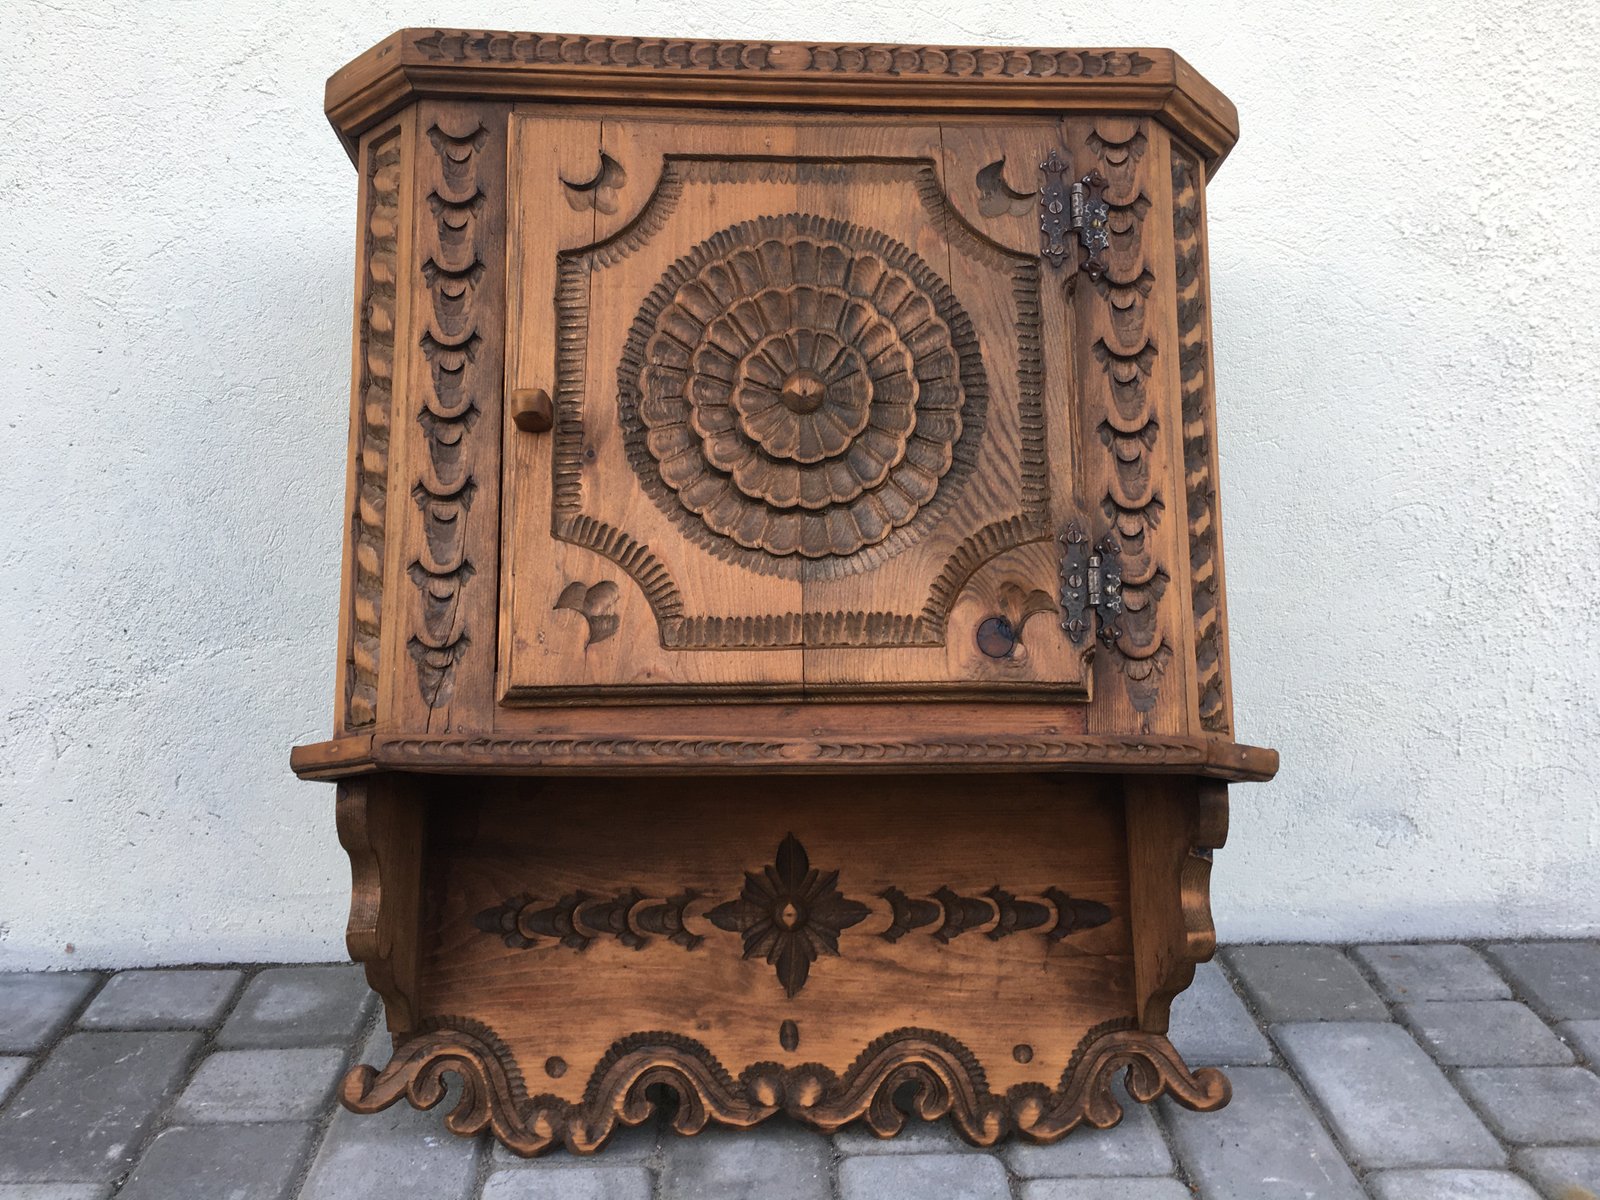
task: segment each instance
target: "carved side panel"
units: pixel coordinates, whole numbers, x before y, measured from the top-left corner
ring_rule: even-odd
[[[1195,696],[1200,727],[1207,732],[1231,736],[1232,720],[1218,491],[1215,402],[1210,334],[1209,283],[1204,236],[1203,168],[1197,158],[1175,146],[1172,153],[1171,174],[1183,431],[1183,446],[1195,666]]]
[[[369,137],[361,151],[362,223],[358,278],[356,342],[346,589],[348,597],[342,659],[344,670],[339,724],[344,732],[356,732],[376,724],[385,563],[385,531],[391,419],[395,377],[396,285],[401,217],[402,127],[398,125]]]
[[[1161,343],[1172,301],[1166,226],[1155,206],[1166,199],[1164,134],[1148,122],[1129,118],[1103,118],[1091,124],[1068,123],[1076,165],[1098,171],[1106,180],[1104,197],[1109,207],[1106,270],[1096,279],[1080,279],[1076,286],[1083,404],[1083,491],[1095,527],[1109,529],[1121,545],[1124,610],[1118,641],[1097,651],[1093,729],[1180,732],[1188,727],[1187,663],[1175,653],[1183,644],[1183,623],[1178,613],[1183,571],[1175,510],[1181,514],[1181,497],[1173,495],[1177,402],[1170,392],[1178,346]]]
[[[394,695],[407,725],[433,730],[486,728],[488,721],[496,623],[496,564],[498,529],[498,450],[503,382],[505,107],[461,104],[422,104],[416,109],[415,246],[403,268],[412,297],[415,331],[405,474],[397,476],[393,500],[406,508],[409,521],[405,573],[412,586],[409,619]]]
[[[382,775],[339,783],[335,813],[339,838],[351,862],[352,888],[346,938],[350,958],[363,964],[368,982],[384,1001],[388,1028],[397,1033],[415,1031],[418,1011],[417,969],[420,950],[418,924],[423,846],[423,801],[415,786],[402,776]]]

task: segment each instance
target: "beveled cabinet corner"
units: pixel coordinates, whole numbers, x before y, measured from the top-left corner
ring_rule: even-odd
[[[338,829],[355,877],[347,942],[384,1001],[394,1058],[347,1075],[341,1097],[355,1111],[438,1103],[446,1072],[467,1085],[446,1125],[462,1135],[489,1130],[516,1153],[598,1150],[617,1127],[647,1120],[662,1086],[678,1094],[677,1129],[750,1125],[782,1111],[825,1131],[859,1119],[885,1137],[902,1127],[897,1089],[978,1145],[1014,1134],[1040,1142],[1121,1118],[1111,1080],[1126,1071],[1129,1095],[1214,1109],[1229,1097],[1220,1072],[1188,1069],[1165,1039],[1170,1004],[1214,948],[1208,893],[1211,853],[1227,836],[1227,783],[1271,778],[1277,755],[1232,741],[1203,207],[1206,181],[1237,136],[1233,107],[1172,52],[769,43],[405,29],[333,76],[326,103],[360,177],[348,511],[334,737],[293,752],[297,774],[338,783]]]

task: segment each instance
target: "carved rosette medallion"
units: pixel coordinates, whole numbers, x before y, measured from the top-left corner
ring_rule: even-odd
[[[791,214],[740,223],[707,239],[667,269],[633,325],[618,382],[630,461],[659,506],[698,539],[727,553],[754,552],[748,560],[846,558],[941,510],[966,470],[956,449],[965,431],[981,423],[985,388],[969,386],[983,371],[969,323],[944,281],[910,249],[884,234],[836,220]]]

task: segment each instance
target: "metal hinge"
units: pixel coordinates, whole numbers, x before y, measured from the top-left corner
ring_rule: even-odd
[[[1044,180],[1040,192],[1041,255],[1057,269],[1066,266],[1070,255],[1074,269],[1080,268],[1096,279],[1105,269],[1103,255],[1109,244],[1109,207],[1104,198],[1105,179],[1095,170],[1073,183],[1067,184],[1068,166],[1053,148],[1040,167]],[[1080,265],[1071,240],[1074,234],[1087,253]]]
[[[1088,534],[1075,522],[1069,522],[1061,534],[1060,587],[1061,627],[1074,644],[1081,644],[1089,632],[1092,613],[1097,622],[1099,640],[1110,647],[1121,635],[1120,618],[1123,611],[1120,545],[1110,533],[1104,535],[1091,547]]]

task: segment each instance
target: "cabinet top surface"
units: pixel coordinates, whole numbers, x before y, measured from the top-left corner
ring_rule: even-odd
[[[395,32],[329,78],[325,105],[330,121],[351,150],[362,132],[416,98],[459,98],[537,101],[834,108],[958,114],[1094,111],[1154,115],[1194,145],[1215,167],[1239,136],[1233,104],[1177,54],[1167,49],[1077,49],[778,42],[560,34],[413,28]]]

